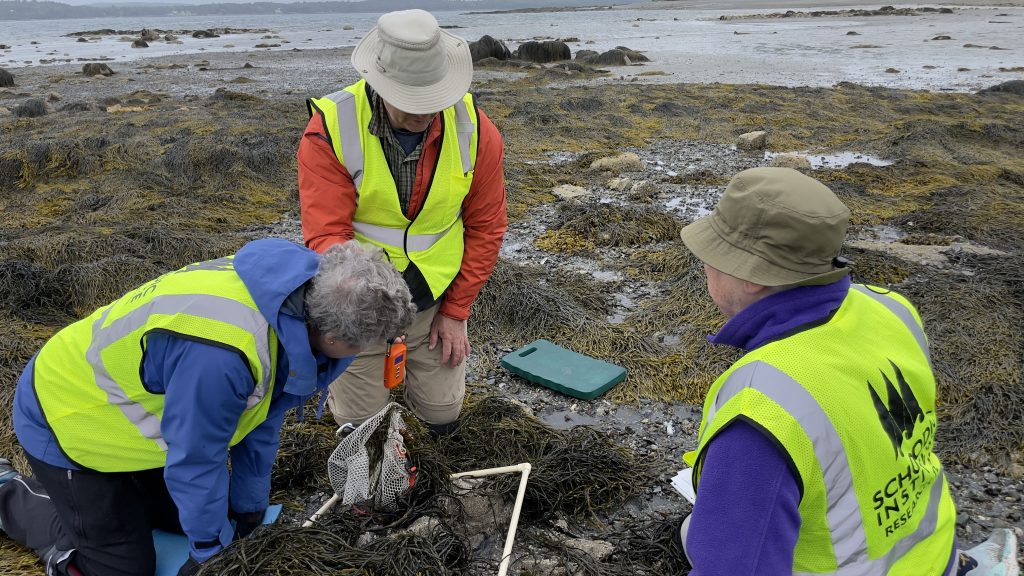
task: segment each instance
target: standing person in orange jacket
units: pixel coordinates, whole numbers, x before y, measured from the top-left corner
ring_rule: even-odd
[[[386,13],[353,50],[352,63],[363,79],[337,92],[308,102],[310,119],[298,148],[298,180],[305,245],[320,252],[337,243],[354,240],[382,247],[408,284],[419,312],[407,338],[406,401],[437,435],[456,429],[465,391],[465,360],[471,352],[466,328],[471,305],[494,268],[507,224],[501,135],[467,92],[472,79],[472,61],[466,41],[441,29],[433,16],[421,9]],[[383,384],[385,346],[366,349],[331,387],[328,403],[339,426],[358,425],[385,405],[390,394]]]

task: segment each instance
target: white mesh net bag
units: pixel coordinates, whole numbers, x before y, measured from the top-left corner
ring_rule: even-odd
[[[402,433],[406,427],[401,416],[402,408],[396,403],[390,403],[343,438],[328,460],[328,472],[331,485],[343,505],[358,503],[371,503],[376,509],[393,510],[398,497],[409,490],[411,484],[407,464],[407,452]]]

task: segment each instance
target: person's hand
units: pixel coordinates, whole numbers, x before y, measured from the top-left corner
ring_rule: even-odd
[[[184,564],[182,565],[177,573],[177,576],[194,576],[198,571],[201,565],[200,563],[193,559],[190,555]]]
[[[262,524],[262,520],[266,511],[262,511],[247,513],[237,513],[233,511],[229,513],[229,518],[236,521],[235,532],[235,540],[240,539],[248,536],[258,527]]]
[[[441,363],[446,364],[453,368],[459,365],[470,354],[471,350],[467,332],[467,322],[463,320],[456,320],[438,313],[431,324],[429,350],[434,350],[439,342],[442,344]]]

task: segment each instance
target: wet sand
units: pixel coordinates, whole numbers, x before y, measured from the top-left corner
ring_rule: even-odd
[[[958,3],[951,14],[930,12],[912,16],[882,15],[863,17],[845,15],[777,17],[788,10],[803,12],[860,8],[877,10],[881,5],[854,4],[849,2],[773,2],[757,0],[753,2],[654,2],[629,7],[649,11],[651,20],[638,22],[634,25],[649,29],[654,37],[646,54],[654,61],[643,67],[615,71],[627,79],[646,82],[755,83],[790,86],[832,86],[842,81],[868,85],[937,91],[974,91],[1003,81],[1024,77],[1024,10],[1019,2],[998,5],[979,2]],[[705,16],[701,26],[677,34],[671,29],[682,24],[664,16],[668,10],[694,10]],[[659,75],[637,77],[654,72]]]

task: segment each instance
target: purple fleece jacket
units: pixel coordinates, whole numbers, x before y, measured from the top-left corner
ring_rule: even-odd
[[[801,524],[798,508],[801,496],[799,486],[785,455],[766,434],[745,421],[737,420],[722,430],[708,446],[686,543],[686,551],[693,564],[690,576],[743,575],[771,576],[792,574],[795,547]],[[708,339],[712,343],[730,345],[747,351],[828,321],[844,300],[851,283],[847,277],[832,284],[798,287],[766,297],[743,310],[727,322],[719,332]]]

